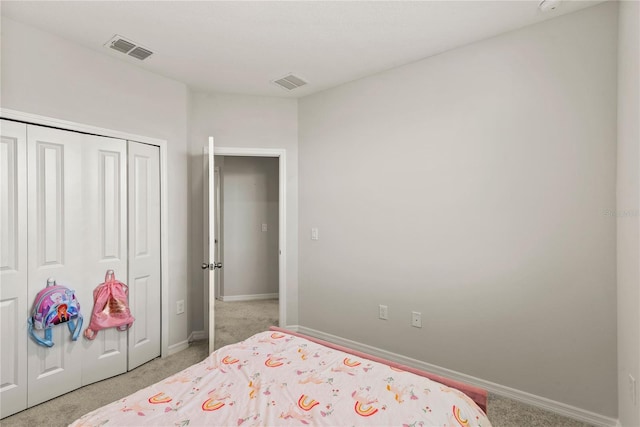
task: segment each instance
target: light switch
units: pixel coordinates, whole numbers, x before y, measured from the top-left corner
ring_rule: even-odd
[[[319,237],[318,228],[312,228],[311,231],[311,240],[319,240]]]
[[[267,228],[268,228],[266,223],[263,223],[262,226],[262,232],[267,232]]]

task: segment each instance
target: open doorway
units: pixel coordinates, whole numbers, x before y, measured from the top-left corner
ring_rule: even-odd
[[[284,150],[244,149],[228,149],[215,147],[214,152],[214,184],[205,196],[213,198],[215,238],[215,261],[224,267],[215,271],[214,294],[210,300],[209,291],[205,286],[205,325],[213,329],[215,341],[215,348],[238,341],[265,329],[272,324],[285,325],[285,235],[286,225],[284,213],[285,200],[284,169]]]

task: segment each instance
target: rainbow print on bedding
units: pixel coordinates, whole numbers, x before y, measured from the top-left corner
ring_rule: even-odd
[[[445,426],[460,427],[475,426],[490,427],[490,422],[480,408],[464,393],[421,376],[321,345],[303,338],[279,332],[262,332],[242,342],[219,349],[202,362],[164,380],[86,415],[75,422],[71,426],[146,425],[290,426],[309,425],[327,426],[346,425],[400,425],[410,427]]]

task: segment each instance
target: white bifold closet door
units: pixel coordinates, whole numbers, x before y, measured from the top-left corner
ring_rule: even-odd
[[[130,141],[128,157],[129,183],[129,304],[136,321],[129,331],[128,353],[130,370],[160,355],[161,347],[161,310],[160,225],[160,170],[159,166],[160,152],[159,147]]]
[[[106,270],[111,269],[122,279],[127,278],[126,141],[37,126],[29,126],[27,132],[28,194],[28,301],[33,302],[38,291],[45,286],[48,277],[54,277],[59,284],[75,289],[87,327],[93,304],[93,289],[104,280]],[[85,340],[71,341],[69,329],[64,325],[53,328],[54,346],[48,349],[28,339],[28,406],[34,405],[82,386],[127,371],[127,334],[113,329],[100,331],[94,341]]]
[[[26,125],[20,123],[1,121],[0,155],[0,341],[0,419],[27,407],[27,331],[25,317],[28,309],[27,280],[27,225],[26,158]]]
[[[0,366],[0,419],[85,385],[126,372],[160,355],[161,342],[160,207],[160,147],[131,141],[0,120]],[[52,276],[60,284],[75,290],[84,318],[83,330],[89,325],[93,303],[93,291],[104,279],[108,269],[114,270],[116,278],[129,285],[129,304],[136,322],[126,333],[113,328],[99,331],[94,341],[81,337],[74,343],[66,324],[53,327],[53,348],[42,347],[27,337],[27,321],[36,295]]]

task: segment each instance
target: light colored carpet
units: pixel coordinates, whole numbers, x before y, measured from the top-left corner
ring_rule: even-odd
[[[65,426],[87,413],[159,381],[204,359],[208,354],[208,341],[196,341],[187,349],[164,359],[157,358],[127,373],[86,386],[1,420],[0,424],[4,427],[17,426],[46,426],[50,427]],[[216,302],[216,324],[215,349],[241,341],[278,323],[278,300],[265,300],[263,301],[233,302]]]
[[[595,427],[586,423],[568,418],[500,396],[490,393],[487,407],[488,411],[487,415],[493,427],[515,427],[513,426],[528,427]]]
[[[265,300],[238,302],[228,302],[216,301],[215,310],[215,343],[214,348],[217,349],[225,345],[238,342],[244,340],[257,333],[267,330],[269,326],[278,326],[278,311],[279,305],[277,299],[272,300]]]
[[[1,420],[1,426],[64,426],[88,412],[110,403],[186,368],[204,359],[208,352],[208,342],[198,341],[191,344],[188,349],[163,359],[157,358],[127,373],[84,387]],[[277,325],[278,313],[278,305],[277,300],[244,302],[216,302],[216,325],[215,348],[241,341],[258,332],[266,330],[270,325]],[[496,395],[489,394],[488,415],[493,427],[593,427],[587,424],[567,418]]]

